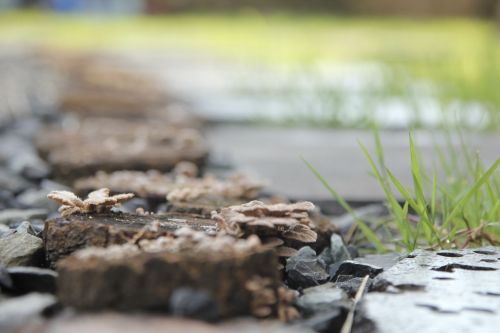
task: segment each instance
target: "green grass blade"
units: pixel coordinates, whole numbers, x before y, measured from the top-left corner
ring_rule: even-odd
[[[368,240],[373,243],[375,247],[378,252],[386,252],[386,247],[375,233],[358,217],[352,208],[344,199],[344,198],[335,191],[321,174],[315,169],[313,165],[303,158],[302,159],[307,166],[320,181],[324,186],[330,193],[349,214],[353,217],[361,231]]]
[[[475,183],[462,197],[455,205],[454,209],[451,212],[447,217],[446,221],[443,223],[446,227],[450,222],[453,219],[462,211],[464,206],[476,192],[480,189],[482,185],[486,183],[487,181],[496,170],[500,164],[500,157]]]

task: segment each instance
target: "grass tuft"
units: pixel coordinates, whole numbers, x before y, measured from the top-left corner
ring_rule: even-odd
[[[433,249],[454,248],[462,248],[470,246],[481,246],[487,244],[496,245],[500,244],[500,178],[497,171],[500,164],[500,158],[486,169],[478,154],[472,156],[462,137],[459,151],[452,147],[450,138],[445,154],[443,147],[436,146],[439,164],[430,171],[422,167],[422,158],[418,151],[412,134],[409,135],[409,150],[413,183],[412,189],[404,186],[386,165],[383,148],[379,133],[376,129],[374,134],[375,146],[375,155],[371,154],[363,144],[359,143],[361,149],[370,164],[372,173],[385,194],[386,202],[391,216],[382,222],[384,231],[393,230],[392,237],[395,248],[411,251],[418,247]],[[332,195],[354,218],[364,238],[373,244],[378,252],[385,252],[390,247],[382,239],[377,232],[356,216],[356,212],[349,205],[318,172],[311,164],[305,161],[306,164]]]

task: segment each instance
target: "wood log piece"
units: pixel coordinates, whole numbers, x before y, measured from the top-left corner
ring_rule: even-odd
[[[91,246],[105,247],[115,244],[122,244],[128,242],[140,233],[142,234],[142,239],[151,239],[170,234],[176,230],[187,226],[195,230],[204,231],[208,233],[215,233],[218,228],[217,223],[211,220],[201,218],[195,215],[179,214],[151,215],[139,215],[120,213],[107,213],[103,214],[83,214],[73,215],[63,218],[57,218],[46,221],[43,236],[46,260],[53,268],[57,261],[79,249]],[[157,220],[159,227],[157,231],[147,230],[146,226],[151,225]]]

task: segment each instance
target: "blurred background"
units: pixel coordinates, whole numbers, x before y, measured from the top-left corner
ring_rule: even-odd
[[[0,0],[0,115],[5,119],[16,118],[34,108],[44,110],[56,107],[61,89],[39,61],[49,54],[92,54],[109,59],[106,66],[119,66],[140,72],[158,81],[160,86],[183,107],[219,126],[209,128],[207,136],[216,158],[236,160],[236,164],[248,166],[272,180],[282,192],[302,198],[324,192],[300,161],[299,155],[305,156],[329,179],[334,179],[341,193],[354,198],[366,198],[380,192],[365,183],[366,165],[355,140],[371,141],[368,129],[376,125],[384,130],[382,137],[395,172],[409,177],[407,129],[418,129],[428,134],[418,136],[418,143],[425,150],[433,150],[435,129],[447,130],[458,127],[474,136],[469,141],[485,153],[487,162],[497,158],[500,115],[500,0],[308,0],[86,0]],[[308,178],[294,183],[298,174],[306,174]],[[51,62],[65,63],[61,57]],[[356,182],[364,186],[353,187]]]
[[[265,1],[259,0],[219,1],[199,0],[57,0],[33,1],[0,0],[0,40],[3,45],[22,42],[34,45],[93,51],[119,51],[137,54],[152,50],[165,58],[152,60],[174,69],[164,76],[175,76],[171,85],[199,105],[198,109],[219,118],[253,119],[324,126],[364,127],[377,120],[388,127],[425,126],[439,126],[456,122],[468,127],[493,130],[499,126],[500,93],[499,44],[500,6],[497,0],[420,0],[333,1],[323,0],[300,1],[280,0]],[[184,77],[196,75],[197,80],[189,80]]]

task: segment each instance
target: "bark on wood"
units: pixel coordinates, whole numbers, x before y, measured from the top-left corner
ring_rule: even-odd
[[[254,295],[247,289],[247,282],[256,276],[270,278],[272,290],[277,291],[280,281],[279,273],[276,269],[277,259],[274,251],[262,248],[251,253],[229,253],[223,254],[199,253],[195,255],[187,253],[162,253],[150,254],[144,253],[125,259],[111,261],[100,258],[81,259],[76,256],[71,256],[61,261],[58,267],[59,276],[58,283],[59,300],[64,304],[83,310],[93,310],[112,309],[124,311],[141,310],[167,311],[170,296],[175,289],[185,287],[207,292],[212,296],[222,317],[250,314]]]
[[[41,156],[51,164],[54,176],[69,183],[78,178],[94,175],[99,170],[110,172],[120,170],[145,170],[155,169],[163,172],[171,170],[176,164],[182,161],[188,161],[202,167],[208,155],[208,149],[198,131],[193,129],[165,127],[160,122],[155,125],[148,123],[139,123],[128,120],[89,118],[82,122],[77,130],[64,129],[57,127],[48,127],[39,133],[36,142],[37,148]]]
[[[52,266],[60,259],[79,249],[91,246],[105,247],[115,244],[122,244],[127,242],[146,226],[156,221],[160,221],[160,227],[158,231],[145,231],[141,239],[152,239],[169,234],[178,229],[187,226],[199,231],[213,232],[217,231],[217,225],[214,221],[187,214],[143,215],[137,215],[117,213],[110,213],[106,214],[89,214],[74,215],[63,218],[58,218],[46,221],[43,237],[47,262]]]

